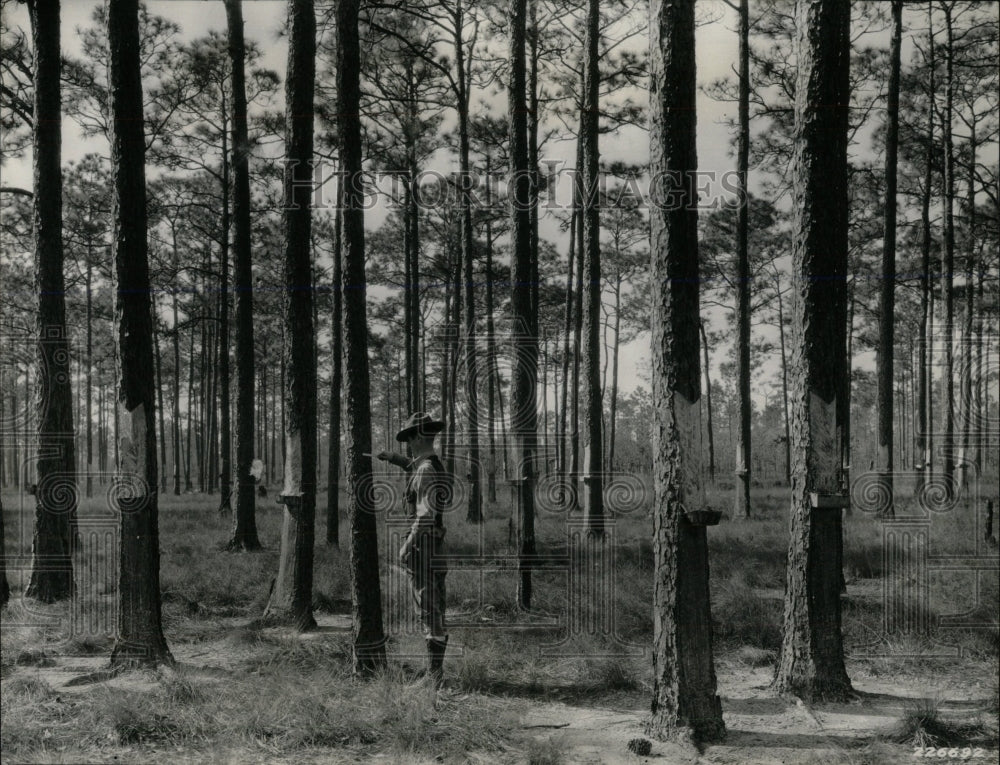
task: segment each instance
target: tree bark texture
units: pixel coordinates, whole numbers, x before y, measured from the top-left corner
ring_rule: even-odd
[[[934,153],[935,73],[933,35],[929,35],[927,59],[928,67],[928,115],[923,184],[921,195],[921,235],[920,322],[918,330],[917,416],[915,449],[921,462],[914,488],[915,496],[920,496],[924,482],[930,478],[931,462],[931,442],[928,431],[932,421],[930,417],[932,389],[930,383],[928,348],[931,316],[931,284],[930,280],[932,235],[931,230],[930,205],[932,193]]]
[[[254,458],[255,409],[255,351],[253,317],[253,283],[251,237],[251,202],[249,160],[250,146],[248,137],[244,29],[241,0],[225,0],[231,70],[233,114],[232,124],[233,168],[233,214],[236,309],[236,356],[237,378],[236,427],[236,502],[232,537],[228,545],[231,550],[256,550],[260,548],[255,517],[255,480],[250,472]]]
[[[534,504],[534,471],[537,418],[536,388],[537,384],[537,337],[532,334],[532,284],[530,198],[531,175],[528,164],[525,54],[526,0],[512,0],[510,6],[511,31],[510,46],[511,73],[508,94],[511,176],[513,185],[511,203],[513,350],[510,409],[519,495],[518,507],[519,567],[518,603],[523,608],[530,609],[532,600],[531,560],[535,553]]]
[[[714,484],[715,478],[715,460],[713,418],[711,378],[710,374],[708,344],[703,320],[699,320],[699,327],[702,346],[702,359],[704,367],[706,410],[706,431],[708,462],[708,478],[710,483]]]
[[[179,496],[181,492],[181,425],[180,402],[181,371],[180,338],[178,311],[178,291],[175,287],[172,291],[171,300],[172,316],[173,320],[172,335],[174,370],[172,383],[171,420],[171,433],[173,461],[172,481],[173,485],[172,489],[174,496]],[[180,268],[179,255],[176,238],[176,230],[172,228],[172,239],[173,267],[175,278],[179,275]]]
[[[955,170],[953,127],[955,80],[954,75],[953,4],[941,3],[945,18],[946,35],[945,60],[945,104],[942,119],[942,137],[944,152],[944,173],[943,204],[944,228],[942,242],[943,255],[944,343],[944,424],[942,436],[943,480],[947,492],[953,491],[955,437],[954,330],[954,274],[955,228],[954,224]]]
[[[663,739],[687,732],[702,741],[720,740],[725,731],[713,660],[706,526],[692,524],[687,513],[705,509],[701,446],[697,187],[695,29],[694,0],[654,0],[650,7],[650,127],[651,174],[654,184],[651,226],[654,500],[654,604],[652,734]]]
[[[792,391],[793,463],[790,537],[786,581],[782,647],[774,685],[779,691],[808,700],[842,699],[852,690],[844,664],[841,628],[841,507],[823,508],[812,497],[842,493],[841,413],[837,408],[846,406],[842,382],[846,365],[846,309],[848,230],[847,151],[850,6],[835,0],[800,0],[797,10],[797,46],[799,66],[795,108],[796,142],[794,191]]]
[[[108,0],[111,105],[111,147],[113,190],[113,224],[112,255],[115,277],[115,319],[118,348],[118,417],[120,439],[117,472],[117,503],[120,514],[118,630],[111,658],[113,665],[146,665],[173,661],[162,632],[159,569],[157,477],[152,309],[148,262],[145,172],[145,150],[138,14],[138,0]]]
[[[284,266],[283,317],[286,342],[282,344],[286,370],[283,394],[286,410],[284,436],[285,445],[284,482],[281,497],[284,507],[278,572],[265,615],[304,631],[316,627],[312,611],[314,533],[317,480],[317,396],[311,256],[311,218],[313,135],[313,105],[315,70],[316,24],[312,0],[288,0],[289,45],[286,86],[286,152],[288,164],[284,179]]]
[[[885,145],[885,182],[884,223],[879,315],[879,345],[877,351],[878,424],[878,465],[883,489],[880,493],[881,511],[890,517],[893,513],[893,480],[894,460],[893,407],[894,343],[896,256],[896,220],[897,158],[900,73],[900,52],[902,32],[902,0],[893,0],[891,10],[893,23],[890,56]]]
[[[972,395],[973,355],[975,348],[973,337],[975,305],[975,254],[976,221],[975,188],[977,142],[975,116],[973,116],[968,144],[969,150],[967,185],[967,228],[965,242],[965,275],[964,296],[965,310],[963,316],[964,323],[962,336],[963,362],[960,375],[961,382],[960,399],[962,412],[959,474],[960,478],[959,487],[964,491],[972,472],[980,469],[970,462],[973,427],[982,428],[977,422],[974,426],[974,400]]]
[[[499,384],[494,368],[496,356],[495,339],[494,334],[495,330],[493,308],[493,235],[491,218],[487,217],[485,224],[486,228],[485,237],[485,272],[486,331],[487,333],[486,364],[488,407],[488,428],[489,456],[487,469],[488,479],[488,499],[490,503],[497,503],[496,484],[497,462],[496,437],[496,401]],[[491,209],[492,201],[492,183],[486,182],[486,199],[487,209]],[[487,154],[486,161],[486,178],[490,178],[491,168],[490,164],[491,158]]]
[[[339,526],[340,518],[339,487],[341,452],[341,397],[343,382],[343,319],[342,220],[343,184],[342,179],[338,184],[334,226],[332,287],[333,292],[331,330],[331,375],[328,472],[328,492],[326,518],[326,541],[328,545],[339,546],[340,540]]]
[[[344,203],[342,212],[344,316],[347,372],[346,403],[348,437],[347,458],[351,543],[354,667],[359,674],[371,674],[386,664],[379,571],[379,552],[372,486],[370,386],[367,345],[368,330],[366,313],[364,215],[361,178],[362,173],[360,103],[360,53],[358,31],[359,0],[340,0],[337,10],[338,50],[337,85],[344,187]]]
[[[740,24],[739,37],[739,125],[737,155],[738,201],[736,228],[736,304],[737,338],[736,342],[738,403],[739,417],[737,432],[735,504],[734,518],[751,518],[751,501],[750,497],[752,449],[751,440],[750,355],[750,330],[751,326],[749,252],[749,211],[748,178],[750,133],[749,124],[749,21],[748,0],[740,0],[739,13]]]
[[[468,495],[467,522],[482,523],[480,446],[479,441],[479,405],[478,400],[479,368],[477,360],[475,288],[475,245],[472,215],[472,200],[469,192],[470,176],[469,113],[468,100],[470,95],[464,41],[462,37],[462,15],[460,5],[455,26],[455,50],[458,79],[457,107],[459,124],[459,159],[462,182],[461,209],[461,254],[464,272],[464,329],[466,429],[469,491]]]
[[[63,265],[61,165],[60,6],[53,0],[33,0],[29,5],[34,55],[33,134],[34,195],[33,200],[34,267],[38,306],[36,318],[37,346],[37,390],[35,402],[37,415],[38,445],[35,467],[36,484],[31,573],[25,595],[47,603],[70,597],[73,591],[72,540],[77,497],[69,342],[66,323]]]
[[[588,534],[601,535],[604,531],[603,484],[603,407],[600,376],[600,321],[602,289],[601,280],[599,166],[599,106],[600,74],[599,70],[600,0],[588,0],[584,63],[584,83],[581,133],[583,142],[584,204],[584,280],[586,292],[586,331],[584,335],[584,349],[586,386],[587,470],[584,505]]]

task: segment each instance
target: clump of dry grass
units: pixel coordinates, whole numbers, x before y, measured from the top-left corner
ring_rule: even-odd
[[[543,654],[539,649],[539,637],[522,634],[483,634],[470,631],[463,634],[464,653],[446,664],[446,678],[453,671],[455,685],[464,691],[526,697],[567,696],[593,696],[605,693],[634,692],[643,688],[648,665],[644,658],[616,655],[621,646],[589,636],[576,638],[559,646],[560,656]],[[558,633],[552,633],[546,642],[555,642]]]
[[[344,676],[349,676],[352,658],[352,649],[346,638],[334,639],[302,639],[297,636],[291,636],[284,640],[262,634],[253,644],[264,649],[240,663],[240,670],[256,674],[301,673],[319,671],[335,671]]]
[[[939,700],[926,698],[907,703],[902,716],[887,737],[893,742],[922,747],[930,746],[941,747],[965,746],[980,740],[986,733],[985,726],[979,721],[962,721],[946,719],[941,713],[941,704]]]
[[[627,657],[609,656],[596,656],[591,658],[585,658],[579,663],[578,670],[580,683],[596,692],[605,691],[635,691],[641,688],[642,684],[634,662]]]
[[[20,675],[4,680],[0,685],[0,693],[4,702],[0,705],[0,751],[12,756],[15,752],[36,746],[39,733],[30,724],[34,716],[34,710],[51,705],[51,700],[55,695],[54,691],[46,682],[31,675]]]
[[[764,649],[753,646],[744,645],[739,647],[734,653],[734,657],[742,664],[749,667],[756,668],[774,665],[777,658],[777,652],[773,650]]]
[[[182,735],[181,727],[167,716],[145,708],[131,704],[126,698],[113,698],[108,700],[103,712],[114,732],[118,743],[124,745],[174,742]]]
[[[185,672],[172,667],[162,667],[159,671],[162,693],[172,704],[189,704],[203,702],[206,696],[205,689]]]
[[[45,648],[53,639],[58,637],[50,628],[39,624],[41,615],[45,620],[51,615],[56,618],[65,611],[65,604],[52,606],[32,602],[29,608],[21,599],[12,599],[4,609],[2,615],[0,634],[0,665],[6,669],[18,666],[44,666],[47,653]]]
[[[54,691],[48,683],[42,679],[29,675],[19,675],[4,681],[2,688],[6,703],[28,703],[46,699],[53,695]]]
[[[70,637],[58,648],[59,652],[68,655],[92,655],[110,653],[113,641],[109,635],[79,635]]]
[[[541,738],[531,738],[526,742],[525,753],[528,765],[561,765],[565,762],[564,753],[565,745],[561,736],[554,735]]]
[[[260,621],[254,621],[230,630],[225,637],[226,641],[233,645],[244,646],[278,645],[280,643],[273,637],[264,632],[264,624]]]
[[[20,651],[14,660],[14,663],[19,666],[48,667],[54,666],[55,662],[48,652],[43,648],[35,648],[33,649],[24,649]]]
[[[456,676],[455,681],[458,687],[468,692],[486,692],[494,689],[498,678],[502,676],[504,669],[499,655],[490,651],[474,650],[466,650],[461,658],[454,662],[456,669]]]

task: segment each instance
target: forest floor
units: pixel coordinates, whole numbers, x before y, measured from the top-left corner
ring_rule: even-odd
[[[780,636],[787,526],[784,492],[777,488],[754,490],[754,520],[724,522],[709,531],[717,676],[728,735],[723,742],[702,747],[650,739],[645,730],[653,681],[650,659],[652,566],[648,511],[624,512],[614,527],[613,624],[608,633],[567,635],[565,612],[572,598],[564,572],[535,573],[535,605],[529,615],[516,609],[515,572],[508,570],[509,512],[502,504],[489,507],[482,527],[449,518],[449,549],[466,554],[483,553],[497,564],[486,571],[451,571],[448,598],[452,638],[445,666],[446,687],[436,693],[416,670],[423,665],[422,642],[406,624],[409,602],[391,566],[385,566],[382,586],[390,638],[390,668],[375,680],[357,681],[350,673],[349,575],[346,550],[316,545],[315,605],[319,630],[300,635],[258,621],[277,565],[280,510],[269,497],[258,502],[262,552],[237,554],[224,551],[231,520],[216,513],[218,497],[161,495],[161,570],[165,632],[176,666],[114,675],[108,671],[115,574],[112,546],[92,555],[86,545],[76,564],[81,600],[49,607],[20,597],[29,569],[31,506],[15,492],[4,492],[8,566],[14,595],[0,622],[0,754],[5,762],[291,762],[766,763],[900,763],[922,758],[995,762],[998,745],[998,590],[995,548],[980,543],[981,520],[962,502],[941,525],[927,527],[929,572],[919,587],[931,617],[929,634],[887,630],[884,619],[887,584],[914,576],[885,570],[882,524],[859,511],[845,521],[843,628],[854,697],[846,703],[807,705],[769,690]],[[557,556],[566,551],[567,517],[552,513],[539,515],[539,550]],[[81,519],[103,519],[104,490],[81,506]],[[649,756],[632,754],[627,744],[638,737],[652,742]],[[381,520],[380,541],[395,529]],[[717,506],[728,504],[729,493],[718,490]]]

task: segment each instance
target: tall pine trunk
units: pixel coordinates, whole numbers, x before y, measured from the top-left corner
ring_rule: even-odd
[[[895,319],[897,150],[900,78],[900,52],[902,32],[902,0],[893,0],[891,9],[893,23],[890,56],[885,145],[885,184],[884,221],[879,314],[879,343],[877,355],[878,421],[878,466],[882,488],[879,499],[882,513],[890,517],[894,514],[893,497],[894,445],[893,426],[894,324]]]
[[[208,462],[208,484],[209,492],[214,492],[219,486],[219,358],[221,349],[217,327],[222,308],[221,298],[215,302],[215,313],[216,321],[211,323],[208,328],[209,338],[209,381],[208,404],[209,408],[208,425],[208,450],[207,454]]]
[[[617,407],[619,387],[619,368],[621,321],[621,294],[622,280],[620,274],[616,277],[615,298],[615,320],[613,334],[612,357],[611,387],[609,407],[608,426],[609,431],[608,440],[608,453],[606,469],[609,474],[615,472],[615,452],[616,430]]]
[[[18,389],[17,382],[18,372],[16,364],[12,372],[11,391],[12,447],[11,452],[12,461],[11,462],[12,470],[13,486],[16,490],[21,487],[22,457],[22,453],[18,445],[19,443],[17,425],[18,421],[18,400],[17,393]],[[27,421],[24,426],[27,427]]]
[[[600,0],[588,0],[584,64],[584,84],[581,129],[583,144],[584,201],[582,213],[584,220],[584,273],[586,296],[586,330],[584,337],[587,445],[586,456],[585,515],[589,535],[600,535],[604,533],[602,403],[600,373],[601,254],[600,248],[599,177],[599,105],[600,75],[599,68]]]
[[[108,0],[110,110],[112,175],[114,183],[112,256],[115,272],[115,319],[118,348],[118,418],[122,444],[118,474],[120,485],[117,497],[120,512],[118,606],[117,632],[111,659],[113,665],[148,665],[173,661],[162,632],[159,569],[158,513],[152,309],[148,262],[146,192],[138,0]]]
[[[532,602],[531,562],[535,552],[534,468],[536,456],[537,403],[535,397],[537,378],[537,340],[532,333],[532,277],[530,200],[531,196],[525,97],[526,93],[525,48],[526,18],[526,0],[510,0],[510,56],[511,66],[508,96],[508,109],[512,190],[511,196],[512,288],[511,299],[513,318],[513,351],[510,410],[512,434],[514,438],[516,480],[518,488],[518,524],[519,562],[518,605],[529,610]]]
[[[450,305],[452,310],[448,323],[449,369],[449,384],[446,397],[447,405],[442,418],[448,426],[444,434],[444,454],[449,480],[453,482],[456,477],[456,446],[458,439],[458,426],[456,419],[458,396],[458,374],[461,349],[460,330],[463,320],[462,304],[463,286],[463,259],[460,246],[452,252],[453,258],[449,284],[452,294]]]
[[[736,231],[737,272],[736,276],[737,330],[736,346],[737,364],[737,385],[739,416],[737,432],[736,477],[734,518],[751,518],[750,488],[752,483],[751,468],[752,449],[751,438],[750,358],[750,330],[751,324],[749,254],[749,211],[748,178],[750,133],[749,124],[749,23],[748,0],[740,0],[739,13],[740,22],[739,45],[739,127],[737,152],[738,200]]]
[[[793,316],[793,474],[790,533],[781,653],[775,679],[776,690],[808,700],[843,699],[852,689],[845,669],[841,628],[841,524],[843,408],[847,406],[843,382],[848,361],[846,350],[846,294],[848,235],[847,142],[849,87],[849,46],[850,6],[835,0],[801,0],[796,12],[798,76],[796,83],[793,272],[794,295]]]
[[[412,336],[415,331],[412,320],[411,301],[411,292],[414,288],[414,281],[412,265],[412,246],[411,242],[412,230],[410,219],[412,208],[410,202],[413,186],[411,173],[403,178],[405,198],[402,214],[402,226],[404,261],[403,299],[404,337],[404,346],[406,373],[406,388],[407,408],[410,412],[415,410],[416,395],[414,393],[416,370],[416,359],[413,354]],[[404,130],[404,140],[407,144],[405,148],[406,154],[410,155],[411,130]]]
[[[781,364],[784,436],[785,470],[785,483],[791,487],[791,447],[788,381],[788,364],[786,346],[786,340],[783,299],[781,289],[780,280],[777,276],[775,288],[777,297],[778,315],[779,341]]]
[[[450,391],[451,363],[450,322],[452,314],[451,308],[452,302],[452,292],[449,284],[445,283],[444,288],[444,299],[443,316],[444,320],[443,335],[441,342],[441,377],[439,398],[441,406],[441,420],[447,424],[449,395]],[[446,444],[447,433],[443,432],[441,442]],[[450,472],[452,465],[446,462],[446,466]]]
[[[921,224],[920,313],[918,332],[917,406],[916,441],[915,448],[920,462],[914,489],[915,496],[920,496],[925,482],[930,479],[932,457],[931,442],[928,434],[932,421],[930,414],[932,396],[928,347],[931,317],[930,253],[932,242],[930,204],[932,195],[934,150],[935,82],[935,70],[933,26],[929,24],[928,46],[927,131],[925,142],[923,186],[921,193]],[[928,22],[931,15],[931,7],[928,3]]]
[[[538,95],[539,50],[538,39],[539,31],[537,10],[538,0],[528,0],[526,9],[527,15],[525,36],[527,63],[527,113],[526,117],[528,169],[530,181],[529,190],[529,214],[531,265],[531,308],[530,313],[531,333],[536,339],[539,335],[539,299],[540,281],[539,258],[539,201],[540,179],[538,159],[539,102]]]
[[[343,202],[343,180],[338,183],[334,225],[332,288],[333,292],[331,331],[331,375],[328,474],[327,482],[328,488],[326,519],[326,544],[339,547],[340,538],[339,531],[340,512],[339,501],[339,479],[341,455],[341,391],[343,383],[343,343],[342,236],[342,223],[341,210]]]
[[[541,400],[542,416],[540,453],[541,461],[539,471],[548,476],[549,437],[548,432],[548,371],[549,363],[547,333],[542,332],[540,338],[541,391]]]
[[[468,495],[467,522],[482,523],[479,438],[478,369],[475,324],[476,313],[474,272],[475,262],[475,248],[470,189],[471,183],[469,135],[468,131],[469,113],[468,105],[471,83],[467,82],[468,75],[462,31],[463,25],[462,4],[457,5],[454,41],[457,73],[457,109],[458,115],[460,176],[462,180],[461,205],[461,251],[464,270],[465,395],[469,490]]]
[[[973,112],[970,128],[968,176],[967,181],[967,202],[968,208],[967,229],[965,245],[965,279],[964,298],[965,306],[962,345],[964,352],[964,360],[961,371],[961,386],[960,399],[962,406],[961,438],[959,471],[960,480],[959,485],[963,490],[969,481],[969,472],[977,469],[970,461],[970,451],[974,421],[974,401],[972,393],[972,363],[974,348],[973,335],[975,300],[975,283],[974,278],[976,221],[975,188],[977,137],[976,136],[976,118]]]
[[[229,152],[229,118],[224,87],[222,93],[222,230],[220,264],[219,327],[218,366],[220,395],[220,455],[218,475],[220,490],[219,512],[231,512],[232,448],[230,390],[230,316],[229,293],[229,237],[232,224],[230,215],[231,167]]]
[[[570,239],[567,257],[566,304],[563,339],[561,406],[559,414],[559,471],[562,481],[566,481],[568,468],[568,428],[567,423],[570,368],[572,352],[571,338],[573,333],[574,301],[575,289],[574,272],[576,245],[575,239],[577,211],[574,204],[570,219]]]
[[[706,427],[708,462],[708,474],[710,483],[714,485],[715,477],[715,459],[711,381],[707,338],[704,326],[704,320],[699,319],[699,326],[702,348],[702,357],[704,368],[706,410],[707,418]]]
[[[487,327],[487,352],[486,371],[487,376],[489,457],[488,464],[488,499],[490,503],[497,503],[496,484],[497,463],[496,436],[496,396],[499,383],[494,369],[496,353],[494,332],[495,332],[493,309],[493,248],[492,215],[492,190],[490,157],[487,153],[486,162],[486,210],[488,211],[486,219],[485,244],[485,295]]]
[[[236,356],[237,378],[236,435],[236,509],[234,515],[233,532],[228,547],[232,550],[255,550],[261,547],[257,533],[255,513],[255,479],[250,473],[254,459],[255,393],[252,254],[251,249],[251,202],[249,160],[248,116],[245,77],[245,51],[242,6],[241,0],[225,0],[228,31],[228,43],[232,86],[233,206],[236,307]],[[224,463],[223,493],[227,494],[225,461]],[[223,427],[225,441],[227,427]]]
[[[360,179],[362,171],[360,106],[360,51],[358,29],[359,0],[341,0],[337,8],[338,59],[337,86],[344,187],[342,216],[344,308],[347,380],[346,393],[347,426],[349,437],[347,452],[351,538],[350,557],[352,576],[353,635],[354,669],[361,674],[371,674],[386,665],[376,518],[372,498],[372,447],[365,276],[364,204]]]
[[[207,451],[206,419],[207,413],[206,377],[207,337],[206,325],[202,321],[200,336],[198,386],[198,416],[197,459],[199,492],[205,493],[207,489],[206,469]]]
[[[186,410],[185,457],[185,492],[193,491],[191,467],[192,459],[192,438],[194,402],[195,350],[195,329],[192,325],[189,350],[188,391]]]
[[[86,384],[86,462],[87,466],[86,485],[86,495],[89,499],[93,493],[94,456],[93,447],[93,331],[93,300],[92,289],[93,279],[92,254],[88,243],[86,275]]]
[[[160,493],[166,494],[168,469],[165,429],[163,397],[163,387],[162,366],[158,324],[159,320],[155,299],[152,300],[153,320],[154,369],[155,376],[154,381],[157,399],[156,406],[158,425],[160,468]]]
[[[312,0],[288,0],[289,43],[286,82],[286,155],[288,162],[284,179],[284,277],[283,304],[285,379],[284,481],[280,499],[284,506],[278,574],[264,615],[306,631],[316,626],[312,610],[314,535],[317,481],[317,395],[313,311],[311,228],[311,216],[316,24]]]
[[[583,317],[584,223],[582,177],[583,155],[581,134],[575,179],[576,183],[574,204],[577,210],[576,221],[576,264],[575,268],[576,278],[574,302],[573,351],[573,364],[571,384],[571,453],[570,466],[571,477],[570,510],[578,510],[580,478],[582,473],[580,447],[580,382]]]
[[[944,422],[942,435],[943,477],[945,489],[950,495],[954,490],[955,403],[954,364],[954,271],[955,229],[954,225],[955,171],[953,128],[953,105],[955,89],[954,68],[954,53],[952,4],[941,3],[945,18],[946,37],[945,60],[945,105],[942,118],[942,137],[944,153],[944,185],[943,189],[944,229],[942,242],[944,279],[942,287],[944,303]]]
[[[986,274],[985,264],[981,263],[978,270],[977,299],[978,308],[975,327],[976,343],[975,408],[974,412],[975,418],[973,425],[974,452],[973,461],[981,472],[987,467],[985,460],[987,453],[987,441],[988,429],[985,425],[987,421],[986,401],[985,397],[987,393],[986,382],[984,375],[984,285]]]
[[[106,434],[106,421],[104,399],[103,367],[98,365],[97,373],[98,387],[97,417],[98,421],[97,430],[97,454],[98,472],[101,473],[100,485],[104,485],[104,475],[106,471],[106,457],[107,453]],[[15,467],[14,476],[14,486],[17,487],[17,471]],[[14,400],[15,408],[16,412],[16,400]]]
[[[652,364],[654,487],[653,695],[650,733],[662,739],[687,731],[698,741],[719,740],[725,731],[714,666],[706,526],[689,513],[707,510],[702,470],[699,351],[699,297],[696,123],[695,19],[694,0],[653,0],[650,7],[650,168],[656,202],[651,206]],[[680,200],[680,204],[663,204],[666,199]]]
[[[176,285],[172,292],[171,300],[172,306],[172,331],[174,371],[172,389],[172,415],[171,434],[173,457],[173,492],[175,496],[179,496],[181,492],[181,445],[180,400],[181,370],[180,355],[180,336],[178,314],[178,291]],[[175,227],[172,226],[173,271],[175,280],[179,278],[180,266]]]
[[[33,128],[33,170],[34,174],[33,219],[35,288],[39,298],[36,319],[37,345],[37,386],[36,399],[38,446],[35,465],[36,484],[31,573],[25,596],[49,603],[72,596],[73,590],[72,546],[77,496],[69,343],[66,321],[62,219],[60,45],[60,8],[57,0],[33,0],[29,6],[34,55]]]
[[[419,221],[420,207],[419,196],[418,167],[415,146],[409,153],[410,194],[409,199],[410,211],[409,220],[410,232],[411,282],[408,292],[408,308],[410,317],[411,335],[409,339],[412,362],[412,379],[411,384],[412,409],[426,409],[426,405],[420,406],[421,395],[426,395],[425,388],[426,375],[419,373],[418,362],[420,355],[421,324],[420,309],[420,230]],[[412,119],[416,122],[418,108],[414,102]]]

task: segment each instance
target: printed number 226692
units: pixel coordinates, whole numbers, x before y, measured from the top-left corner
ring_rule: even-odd
[[[987,755],[982,747],[977,747],[973,748],[969,747],[960,748],[954,747],[950,748],[944,747],[914,747],[913,757],[941,759],[964,759],[983,758]]]

